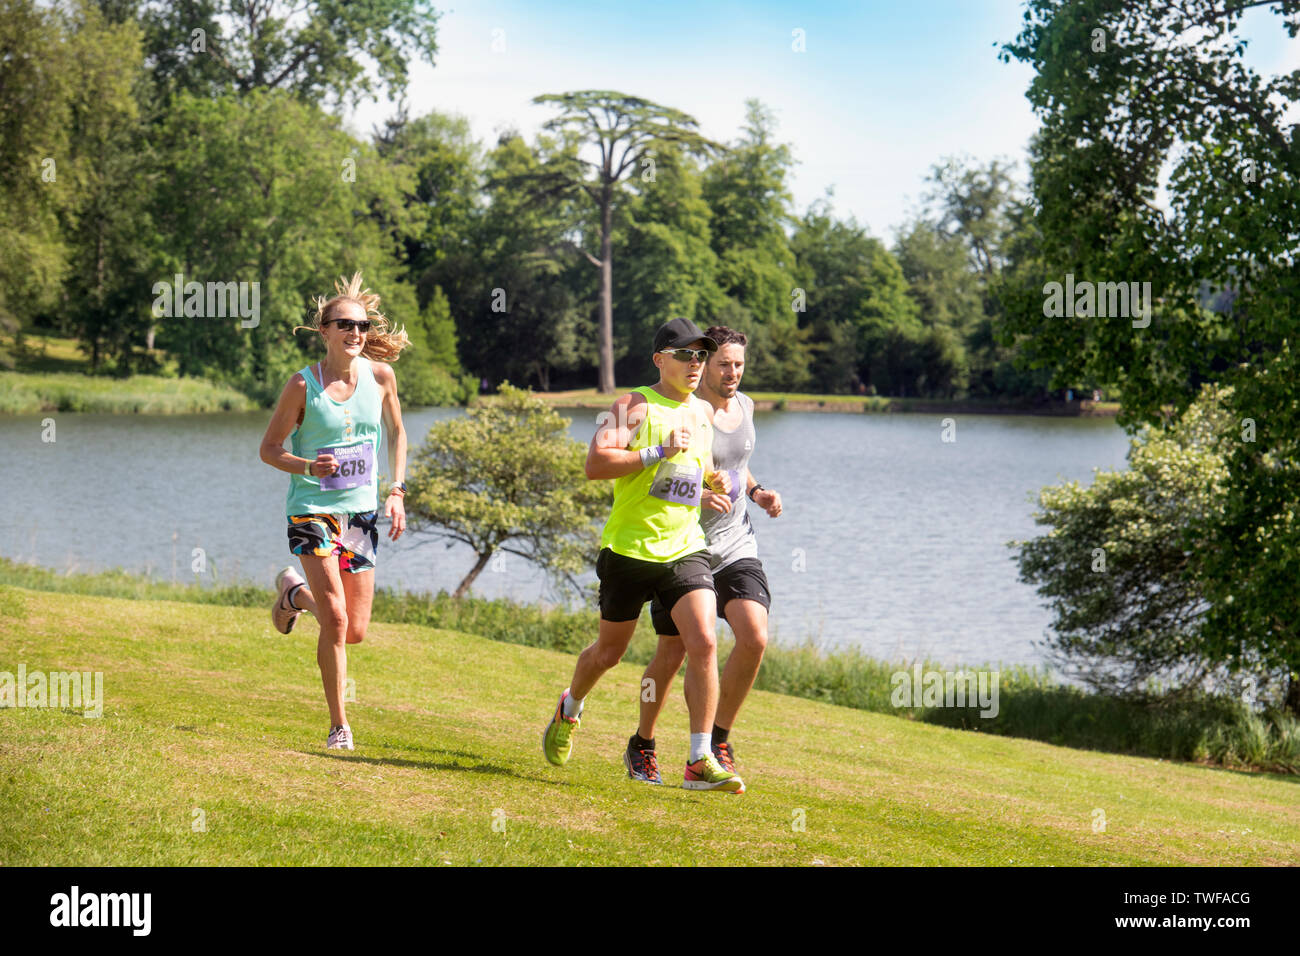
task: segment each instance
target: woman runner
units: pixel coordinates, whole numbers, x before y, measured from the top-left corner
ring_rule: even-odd
[[[371,613],[377,543],[378,463],[386,445],[389,470],[395,481],[385,500],[384,515],[391,520],[390,540],[398,540],[406,526],[403,498],[407,448],[392,362],[410,342],[403,330],[392,331],[379,309],[380,299],[364,288],[357,272],[348,283],[336,282],[334,298],[318,297],[312,326],[298,326],[319,332],[327,350],[323,359],[295,373],[284,387],[261,445],[260,458],[268,464],[291,475],[286,505],[290,551],[299,557],[306,580],[289,566],[277,575],[272,621],[279,632],[289,634],[302,610],[312,613],[320,625],[317,653],[331,724],[326,747],[353,750],[353,740],[342,703],[346,672],[346,644],[360,643],[365,637]],[[292,437],[291,452],[284,449],[285,439]]]

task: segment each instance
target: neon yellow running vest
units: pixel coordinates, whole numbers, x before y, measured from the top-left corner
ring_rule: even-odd
[[[600,546],[626,557],[657,563],[667,563],[705,549],[707,540],[699,522],[705,463],[712,446],[713,429],[697,398],[690,396],[684,404],[669,400],[650,387],[640,387],[633,390],[646,398],[646,416],[627,448],[635,451],[663,443],[684,418],[694,427],[691,447],[670,459],[664,459],[638,471],[615,480],[614,506],[601,534]]]

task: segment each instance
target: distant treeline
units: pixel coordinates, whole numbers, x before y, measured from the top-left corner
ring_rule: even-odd
[[[79,338],[95,371],[207,377],[268,403],[290,373],[319,353],[303,325],[313,296],[331,291],[334,277],[359,269],[415,345],[397,366],[404,397],[415,404],[464,401],[483,379],[549,389],[587,387],[598,382],[602,259],[611,262],[613,369],[619,385],[646,378],[651,330],[673,315],[741,329],[750,335],[748,384],[768,389],[922,397],[1043,395],[1051,370],[1023,371],[1016,363],[1020,342],[1005,333],[1001,288],[1032,272],[1038,245],[1031,207],[1016,191],[1006,163],[940,162],[930,172],[931,191],[913,219],[886,242],[834,211],[830,194],[799,214],[788,189],[794,156],[765,107],[752,100],[735,141],[702,149],[676,133],[695,126],[686,114],[614,93],[676,119],[640,143],[635,165],[607,188],[608,221],[602,223],[599,174],[582,189],[559,173],[599,166],[599,139],[555,122],[531,142],[511,131],[488,145],[473,139],[467,119],[436,113],[410,115],[403,96],[410,58],[434,58],[437,15],[421,0],[384,0],[331,20],[332,4],[308,3],[304,22],[279,1],[248,7],[254,24],[230,21],[216,0],[179,5],[121,0],[52,8],[27,0],[0,0],[3,40],[23,69],[5,68],[0,98],[7,134],[0,138],[0,320],[8,337],[39,329]],[[156,315],[155,300],[171,300],[177,275],[186,282],[258,284],[256,323],[222,314]],[[367,95],[372,89],[404,105],[384,127],[361,137],[343,128],[337,107]]]

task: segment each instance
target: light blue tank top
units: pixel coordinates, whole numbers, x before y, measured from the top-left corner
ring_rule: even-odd
[[[299,473],[291,475],[285,511],[288,516],[308,514],[349,514],[377,510],[378,473],[383,455],[382,390],[374,377],[369,360],[360,357],[353,362],[357,372],[357,384],[351,396],[344,402],[336,401],[323,391],[313,365],[299,371],[307,384],[303,421],[291,435],[291,453],[314,461],[321,449],[328,449],[341,463],[339,473],[327,480]]]

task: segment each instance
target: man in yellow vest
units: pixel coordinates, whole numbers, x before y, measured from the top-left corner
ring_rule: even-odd
[[[655,599],[670,614],[680,633],[687,657],[685,692],[690,719],[691,739],[683,786],[690,789],[743,793],[743,780],[720,765],[711,749],[711,736],[719,695],[716,647],[716,596],[699,513],[705,486],[719,494],[729,494],[729,476],[714,469],[711,453],[713,406],[693,394],[716,343],[687,318],[675,318],[661,327],[655,334],[652,359],[661,374],[658,383],[621,396],[601,418],[586,461],[587,478],[615,481],[614,504],[602,533],[596,569],[600,584],[600,620],[597,640],[580,654],[570,686],[562,693],[542,739],[546,758],[558,767],[567,763],[586,697],[602,675],[622,660],[645,602]]]

